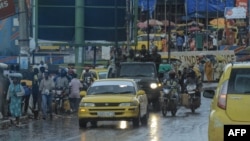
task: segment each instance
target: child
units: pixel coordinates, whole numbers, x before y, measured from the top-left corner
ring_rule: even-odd
[[[23,112],[25,116],[27,113],[28,108],[29,104],[29,100],[31,92],[31,90],[26,84],[26,82],[21,82],[22,87],[23,86],[25,93],[23,97],[24,111]]]

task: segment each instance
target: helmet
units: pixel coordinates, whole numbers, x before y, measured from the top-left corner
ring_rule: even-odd
[[[170,79],[174,79],[176,75],[175,71],[171,70],[169,73],[169,75]]]
[[[66,69],[62,68],[60,72],[60,76],[63,77],[67,75],[67,73]]]

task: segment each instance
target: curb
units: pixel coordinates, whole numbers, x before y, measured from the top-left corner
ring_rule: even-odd
[[[12,126],[10,119],[4,119],[6,120],[2,119],[0,121],[0,129],[6,129]],[[24,116],[20,117],[20,122],[23,122],[28,120],[28,116]]]

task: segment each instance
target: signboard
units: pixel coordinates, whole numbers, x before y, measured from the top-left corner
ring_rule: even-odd
[[[226,7],[224,13],[225,18],[228,19],[242,19],[246,18],[246,9],[243,7]]]
[[[15,6],[13,0],[0,0],[0,20],[3,19],[4,19],[15,14]]]
[[[248,4],[248,0],[236,0],[236,7],[244,7],[246,10],[247,11]]]

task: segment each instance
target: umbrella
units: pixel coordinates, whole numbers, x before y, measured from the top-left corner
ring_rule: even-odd
[[[137,25],[137,27],[141,28],[139,29],[147,28],[147,24],[143,22],[138,22]]]
[[[188,31],[191,32],[195,31],[199,31],[201,29],[198,27],[192,27],[188,28]]]
[[[194,21],[192,21],[186,24],[189,26],[204,26],[204,24]]]
[[[175,23],[171,21],[167,20],[163,20],[161,21],[163,24],[163,26],[169,26],[169,22],[170,24],[170,26],[175,26]]]
[[[225,19],[223,18],[217,18],[212,20],[211,21],[210,19],[209,24],[215,26],[224,27],[225,25]],[[234,24],[233,20],[227,20],[227,26],[233,25]]]
[[[151,26],[163,26],[164,25],[161,21],[154,19],[149,19],[149,21],[147,20],[143,23],[148,24]]]

